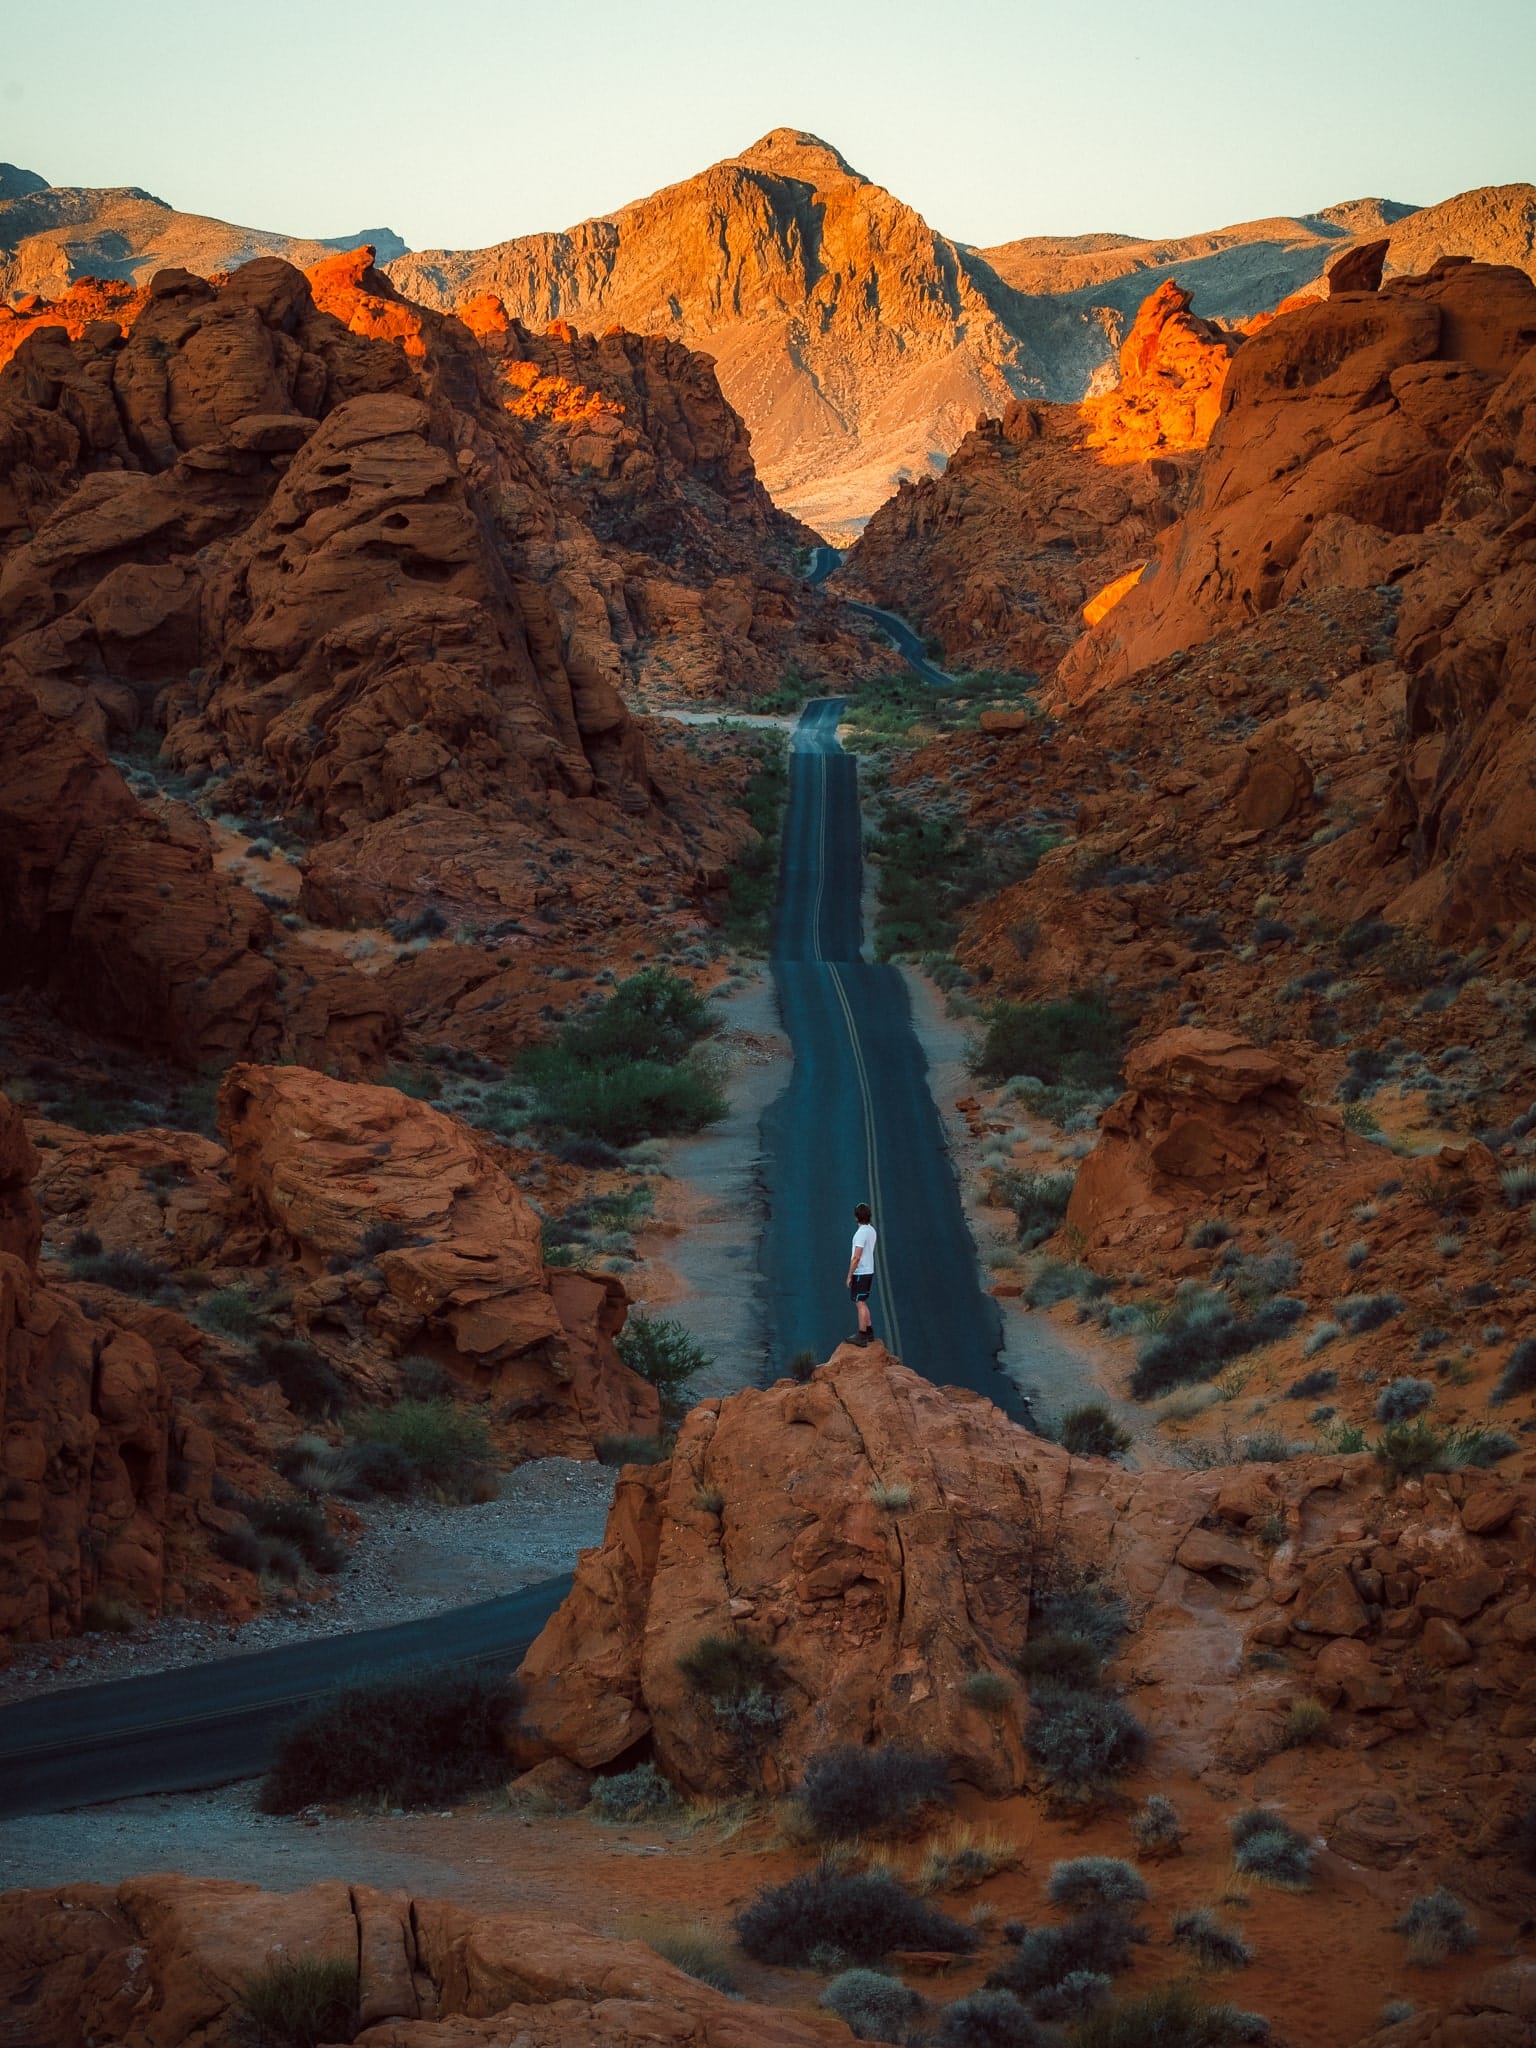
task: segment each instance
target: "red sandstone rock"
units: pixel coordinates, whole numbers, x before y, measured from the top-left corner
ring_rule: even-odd
[[[847,2041],[847,2029],[827,2015],[784,2012],[734,2001],[682,1974],[643,1944],[597,1936],[574,1924],[525,1913],[477,1913],[456,1905],[327,1881],[287,1895],[236,1883],[158,1875],[111,1887],[82,1884],[54,1892],[11,1892],[0,1904],[0,2010],[25,2009],[29,2048],[75,2048],[84,2040],[114,2041],[124,2048],[233,2048],[243,1985],[271,1959],[342,1957],[359,1965],[360,2038],[375,2048],[463,2048],[513,2039],[526,2048],[626,2048],[643,2039],[679,2048],[801,2048]]]
[[[651,1435],[660,1427],[657,1391],[620,1362],[611,1342],[624,1322],[624,1290],[609,1279],[542,1267],[538,1220],[481,1138],[451,1117],[392,1089],[337,1082],[303,1068],[237,1066],[226,1076],[220,1104],[235,1185],[262,1236],[258,1260],[274,1253],[300,1264],[307,1279],[293,1299],[299,1326],[351,1334],[360,1371],[368,1354],[422,1352],[437,1357],[466,1387],[492,1393],[514,1420],[524,1455],[588,1455],[601,1436]],[[373,1226],[388,1226],[397,1242],[370,1255],[363,1240]]]

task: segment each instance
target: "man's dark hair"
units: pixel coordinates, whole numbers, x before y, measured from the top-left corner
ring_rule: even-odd
[[[869,1224],[872,1219],[872,1213],[869,1204],[861,1202],[855,1206],[855,1212],[856,1220],[861,1224]]]

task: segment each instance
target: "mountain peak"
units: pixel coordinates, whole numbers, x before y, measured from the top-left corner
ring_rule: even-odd
[[[867,182],[833,146],[809,132],[786,127],[770,131],[734,160],[752,167],[813,180],[834,170],[861,183]]]
[[[47,179],[27,169],[5,162],[0,162],[0,200],[8,200],[26,196],[49,189]]]

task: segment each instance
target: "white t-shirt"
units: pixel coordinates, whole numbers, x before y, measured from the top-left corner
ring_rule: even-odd
[[[854,1233],[851,1250],[858,1255],[855,1273],[860,1276],[873,1274],[875,1269],[874,1256],[877,1234],[872,1224],[861,1224]]]

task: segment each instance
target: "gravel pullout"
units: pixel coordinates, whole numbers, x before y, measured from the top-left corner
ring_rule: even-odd
[[[20,1648],[0,1678],[0,1703],[32,1698],[53,1690],[141,1675],[271,1649],[303,1639],[389,1625],[488,1599],[572,1568],[579,1550],[599,1544],[617,1476],[615,1469],[591,1462],[546,1458],[525,1464],[503,1476],[496,1500],[468,1507],[419,1502],[363,1508],[364,1529],[343,1571],[328,1582],[332,1597],[320,1604],[296,1601],[237,1628],[221,1623],[174,1617],[123,1636],[102,1634]]]

